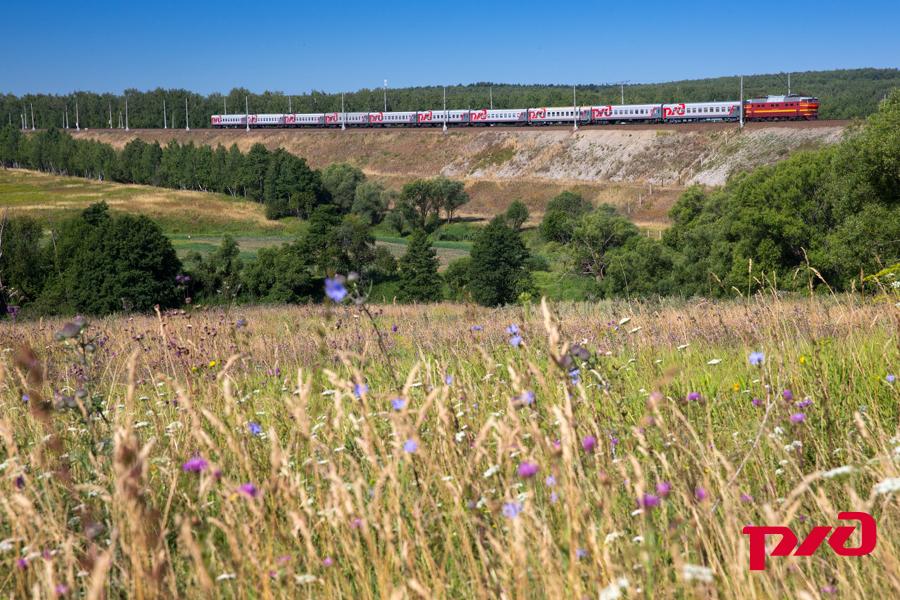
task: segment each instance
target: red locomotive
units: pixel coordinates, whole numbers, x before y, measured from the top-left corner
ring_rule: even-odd
[[[744,105],[744,119],[751,121],[790,120],[816,120],[818,116],[819,100],[813,97],[791,94],[786,96],[769,96],[763,99],[751,99],[746,101]]]

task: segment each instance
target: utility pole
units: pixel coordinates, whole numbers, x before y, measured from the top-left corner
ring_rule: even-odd
[[[109,129],[113,129],[112,122],[112,121],[111,100],[109,100],[109,106],[108,104],[109,112],[109,116],[108,125]]]
[[[31,120],[32,128],[31,126],[32,131],[35,131],[36,127],[35,126],[35,121],[33,108],[33,104],[32,102],[30,106],[31,112]]]
[[[447,131],[447,116],[446,93],[446,85],[443,88],[443,125],[442,130],[445,135]]]
[[[68,113],[68,106],[66,103],[65,107],[64,128],[67,129],[69,128]]]
[[[490,109],[493,110],[492,90],[492,87],[491,85],[489,89],[490,95]]]
[[[739,112],[740,118],[740,129],[743,129],[744,125],[744,102],[743,79],[743,75],[741,75],[740,80],[740,108]]]
[[[624,104],[624,83],[621,83],[620,86],[620,98],[621,104],[625,105]]]
[[[791,93],[791,74],[790,71],[787,75],[787,93],[789,97]]]
[[[292,107],[292,98],[289,94],[289,114],[293,114]]]
[[[164,122],[164,129],[167,129],[167,120],[166,101],[164,97],[163,102]]]
[[[384,79],[384,112],[387,112],[387,103],[386,99],[387,85],[388,84],[387,79]]]
[[[78,101],[76,97],[75,107],[76,111],[76,130],[80,132],[79,115],[79,110]]]
[[[188,103],[188,99],[186,96],[185,99],[186,120],[186,126],[185,130],[190,132],[189,121]]]
[[[577,132],[578,128],[578,114],[576,92],[576,86],[577,85],[573,84],[573,132]]]
[[[344,130],[346,129],[345,124],[345,119],[346,117],[344,107],[344,92],[342,92],[341,97],[341,129]]]
[[[227,98],[223,96],[223,105],[224,115],[227,115]]]
[[[248,96],[245,95],[245,113],[246,131],[249,132],[250,130],[250,124],[249,119]]]
[[[129,125],[128,110],[128,99],[126,94],[125,99],[125,131],[130,131]]]

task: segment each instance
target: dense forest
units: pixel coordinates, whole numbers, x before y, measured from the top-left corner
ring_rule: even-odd
[[[8,124],[38,128],[65,127],[67,110],[69,127],[76,127],[76,102],[78,110],[78,125],[83,128],[124,127],[126,100],[128,105],[128,126],[132,128],[159,128],[165,124],[174,128],[185,128],[188,116],[190,127],[209,127],[211,114],[244,112],[246,105],[251,113],[328,112],[341,110],[341,94],[316,91],[293,94],[278,92],[253,93],[237,87],[227,94],[214,93],[206,96],[182,89],[141,91],[130,89],[123,94],[98,93],[81,91],[65,95],[30,94],[19,97],[10,94],[0,95],[0,116]],[[820,97],[820,119],[845,119],[865,116],[875,111],[879,102],[891,89],[900,86],[900,70],[894,68],[817,71],[791,74],[791,91]],[[732,76],[706,79],[626,85],[624,89],[615,84],[581,84],[576,86],[577,102],[582,105],[620,103],[623,91],[625,103],[722,100],[739,98],[739,77]],[[446,88],[448,109],[474,109],[492,105],[497,108],[569,105],[573,102],[571,85],[523,85],[477,83],[466,85],[451,85]],[[392,111],[415,110],[442,107],[444,87],[387,89],[387,109]],[[745,98],[785,93],[788,87],[787,74],[744,76]],[[363,89],[344,94],[345,111],[383,111],[385,94],[383,89]]]

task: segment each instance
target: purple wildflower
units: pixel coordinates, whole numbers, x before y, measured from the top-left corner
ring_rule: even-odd
[[[752,502],[754,499],[752,495],[745,493],[741,493],[740,497],[740,501],[745,503]]]
[[[251,498],[257,497],[258,493],[258,488],[252,483],[247,482],[239,486],[238,491],[242,493]]]
[[[18,558],[16,561],[16,565],[19,569],[23,570],[27,569],[28,565],[27,559],[25,558]]]
[[[246,319],[244,318],[240,318],[236,321],[235,325],[237,329],[245,328],[246,327],[248,323]]]
[[[195,456],[190,459],[184,463],[182,467],[184,472],[191,472],[198,473],[203,471],[207,469],[209,463],[203,458],[199,456]]]
[[[15,484],[17,489],[22,490],[25,486],[25,480],[24,476],[20,474],[20,475],[16,476],[15,480]]]
[[[790,422],[794,424],[800,424],[806,420],[806,414],[801,412],[793,413],[790,417]]]
[[[396,333],[399,329],[399,327],[395,324],[393,324],[391,328],[392,333]]]
[[[24,394],[23,393],[22,398],[23,403],[27,403],[30,401],[30,397],[28,394]]]
[[[519,333],[519,329],[517,325],[515,324],[511,324],[506,328],[506,332],[511,335],[516,335]]]
[[[702,502],[708,498],[708,494],[704,487],[697,487],[694,493],[696,500]]]
[[[358,517],[355,517],[351,522],[351,528],[355,529],[359,529],[362,527],[363,523],[362,519]]]
[[[807,397],[802,400],[796,403],[797,408],[803,409],[813,404],[813,400],[808,397]]]
[[[763,362],[765,357],[763,352],[751,352],[748,359],[751,365],[756,366],[760,366]]]
[[[550,502],[556,504],[554,503],[558,502],[559,497],[557,493],[553,491],[550,495]]]
[[[786,389],[782,392],[782,396],[785,401],[789,402],[793,401],[794,396],[791,390],[790,389]]]
[[[640,505],[645,508],[653,508],[659,506],[660,502],[660,497],[656,495],[645,493],[639,500]]]
[[[357,383],[354,387],[354,395],[358,398],[360,398],[367,393],[369,388],[366,384],[362,383]]]
[[[827,585],[822,587],[821,587],[820,591],[824,594],[834,594],[838,591],[835,585]]]
[[[483,331],[483,327],[480,325],[475,324],[477,325],[472,325],[470,329],[473,332],[478,332]]]
[[[503,505],[502,510],[502,514],[506,517],[511,519],[517,517],[523,509],[523,505],[520,503],[512,502],[508,502]]]
[[[527,461],[523,461],[518,467],[517,472],[520,477],[528,479],[536,475],[539,470],[539,466],[535,463]]]
[[[696,392],[690,392],[687,396],[687,400],[690,401],[698,401],[702,398],[700,393],[695,391]]]
[[[670,492],[672,487],[670,483],[666,481],[661,482],[657,483],[656,488],[657,494],[663,498],[667,497]]]
[[[758,407],[759,407],[762,405],[762,401],[758,398],[753,398],[751,402],[752,402],[753,406]]]
[[[339,277],[325,279],[325,293],[327,297],[336,303],[342,302],[348,293],[343,283],[343,278]]]
[[[619,438],[615,436],[611,436],[610,439],[610,444],[612,449],[615,450],[615,449],[620,442]]]
[[[395,411],[399,411],[403,409],[406,405],[406,400],[398,397],[391,400],[391,406]]]
[[[410,438],[405,441],[403,445],[403,450],[406,452],[411,454],[417,452],[419,445],[414,439]]]
[[[587,550],[583,548],[580,548],[576,549],[576,556],[579,560],[587,558],[588,554]]]
[[[58,596],[66,596],[69,592],[69,587],[64,584],[60,583],[55,586],[55,594]]]
[[[444,381],[447,386],[451,386],[453,383],[453,376],[449,374],[445,376]]]
[[[553,487],[556,483],[556,478],[552,475],[548,475],[545,479],[545,485],[549,487]]]
[[[514,335],[514,336],[510,338],[509,343],[514,347],[519,347],[522,341],[522,337],[518,335]]]
[[[521,394],[520,399],[521,403],[525,405],[529,405],[533,404],[535,399],[535,395],[533,391],[527,390]]]
[[[895,382],[896,378],[894,374],[887,374],[885,378],[885,380],[889,383],[893,384]]]
[[[255,422],[250,422],[247,426],[249,431],[251,435],[255,436],[259,436],[262,432],[262,428],[260,424]]]
[[[582,447],[584,451],[588,453],[592,453],[595,449],[597,445],[597,441],[596,437],[592,435],[587,435],[582,440]]]
[[[331,567],[334,563],[334,561],[332,557],[328,556],[323,559],[322,564],[325,567]]]
[[[572,384],[577,385],[580,381],[580,370],[577,368],[573,368],[568,373]]]

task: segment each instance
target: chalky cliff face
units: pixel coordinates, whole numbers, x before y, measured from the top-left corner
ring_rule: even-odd
[[[496,127],[449,131],[446,135],[437,130],[266,130],[247,132],[240,130],[134,130],[130,132],[102,130],[82,131],[74,136],[96,139],[121,148],[134,137],[166,143],[169,139],[229,147],[233,143],[245,152],[256,142],[273,149],[279,147],[305,158],[314,168],[345,161],[359,166],[370,177],[398,187],[411,179],[439,175],[465,180],[472,202],[464,208],[469,216],[487,216],[503,211],[514,198],[523,199],[534,216],[542,214],[544,201],[565,189],[576,189],[592,201],[616,204],[639,223],[664,223],[668,209],[685,186],[695,183],[710,186],[723,185],[730,174],[778,161],[796,151],[830,145],[840,140],[847,125],[839,122],[750,124],[740,134],[735,124],[717,124],[656,126],[642,125],[582,128],[575,134],[568,128],[512,128]]]

